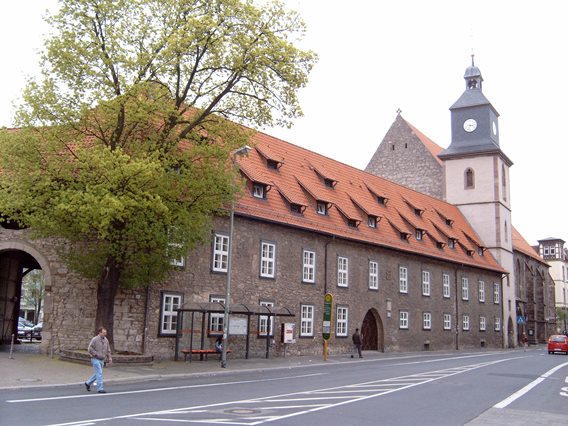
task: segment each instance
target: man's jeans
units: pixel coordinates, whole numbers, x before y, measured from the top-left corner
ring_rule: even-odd
[[[104,390],[103,383],[103,370],[104,362],[103,360],[99,360],[95,358],[91,358],[91,362],[93,367],[94,372],[92,376],[87,379],[86,384],[91,385],[96,381],[98,386],[98,391]]]

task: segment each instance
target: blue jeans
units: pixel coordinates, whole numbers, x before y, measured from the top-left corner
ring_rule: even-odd
[[[103,370],[104,362],[103,360],[99,360],[95,358],[91,358],[91,363],[93,367],[93,371],[94,371],[93,375],[89,377],[85,383],[89,385],[89,386],[93,384],[96,380],[98,387],[98,391],[104,390],[103,383]]]

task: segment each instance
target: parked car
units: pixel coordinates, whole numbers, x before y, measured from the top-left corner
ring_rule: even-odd
[[[31,339],[41,340],[41,328],[38,330],[34,324],[22,317],[19,317],[18,322],[18,338],[24,340],[33,340]]]
[[[551,354],[558,352],[563,352],[568,356],[568,335],[551,335],[548,340],[548,353]]]

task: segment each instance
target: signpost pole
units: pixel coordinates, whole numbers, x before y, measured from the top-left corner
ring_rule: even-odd
[[[323,324],[322,328],[323,346],[323,360],[327,362],[329,350],[328,341],[331,335],[332,308],[333,296],[327,292],[324,297],[324,303]]]

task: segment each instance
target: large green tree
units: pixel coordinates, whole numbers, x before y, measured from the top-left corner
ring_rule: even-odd
[[[163,279],[171,267],[171,259],[184,255],[209,236],[212,216],[221,213],[239,191],[229,153],[249,140],[252,132],[234,122],[252,126],[288,125],[301,114],[296,92],[304,85],[317,56],[294,46],[306,29],[297,13],[285,10],[280,2],[255,3],[250,0],[61,0],[58,13],[48,18],[54,33],[47,41],[41,62],[42,76],[28,83],[16,118],[19,131],[0,131],[0,211],[4,220],[14,221],[29,227],[39,236],[72,242],[73,249],[65,252],[72,268],[98,281],[96,324],[106,326],[112,343],[115,294],[120,286],[143,286]]]

